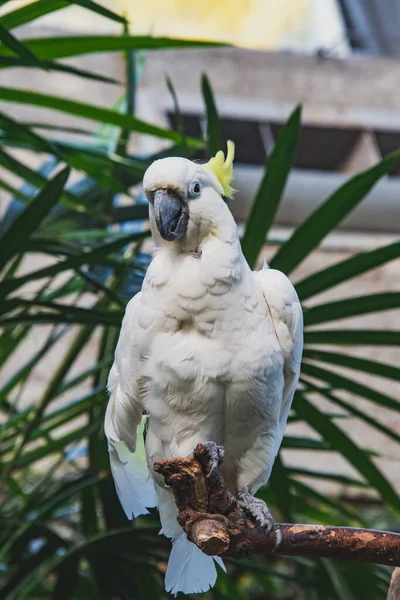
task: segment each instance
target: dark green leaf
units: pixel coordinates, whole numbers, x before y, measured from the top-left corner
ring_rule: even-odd
[[[62,193],[70,172],[69,168],[65,168],[51,180],[47,184],[37,195],[34,200],[17,218],[3,235],[0,240],[0,269],[4,268],[5,265],[14,255],[23,250],[27,240],[31,236],[59,199]]]
[[[82,474],[78,477],[68,481],[57,481],[48,493],[46,483],[47,479],[45,478],[35,487],[21,513],[24,518],[24,524],[36,526],[39,523],[50,517],[56,510],[72,499],[79,496],[81,492],[85,489],[96,486],[103,478],[98,475],[94,475]],[[30,521],[26,523],[27,512],[34,510],[34,514],[30,515]]]
[[[23,507],[15,516],[18,520],[19,528],[13,521],[12,524],[11,534],[3,545],[0,550],[0,556],[2,560],[10,549],[22,536],[27,534],[31,529],[35,532],[39,527],[43,535],[44,525],[37,522],[43,520],[51,515],[55,509],[78,494],[84,489],[98,483],[100,479],[98,476],[90,476],[83,475],[79,479],[66,482],[61,485],[57,485],[55,490],[43,497],[43,486],[48,480],[47,476],[34,488]],[[49,529],[47,537],[60,543],[62,539]],[[67,547],[71,545],[66,539],[63,544]]]
[[[27,47],[41,59],[46,60],[54,60],[92,53],[105,52],[122,52],[130,50],[136,50],[140,51],[151,50],[163,50],[177,48],[184,48],[211,47],[226,46],[226,44],[193,40],[178,39],[163,37],[141,36],[132,36],[86,35],[84,36],[70,36],[46,37],[35,39],[23,40]],[[0,48],[0,55],[9,55],[10,51],[6,48]]]
[[[304,325],[309,326],[318,324],[368,313],[388,310],[400,307],[400,293],[392,292],[394,293],[387,292],[379,294],[374,294],[346,299],[315,306],[311,308],[304,310]]]
[[[125,53],[126,64],[125,69],[125,93],[124,102],[118,108],[127,115],[134,115],[136,107],[137,81],[137,70],[135,53],[132,50]],[[131,135],[129,129],[120,129],[115,145],[115,153],[121,157],[125,157],[128,153],[128,148]],[[103,205],[107,213],[115,203],[113,194],[109,194],[104,197]],[[129,33],[128,23],[124,24],[124,35],[128,37]],[[115,166],[115,173],[120,175],[120,169]],[[105,133],[104,126],[101,133]]]
[[[92,136],[93,132],[91,130],[75,127],[71,127],[65,126],[58,124],[54,124],[35,122],[25,122],[24,124],[31,129],[42,129],[46,131],[52,131],[70,133],[85,136]]]
[[[336,498],[332,498],[328,494],[324,495],[306,484],[297,480],[294,480],[292,485],[298,494],[302,496],[308,501],[314,501],[318,505],[326,506],[333,510],[336,513],[348,519],[354,524],[366,526],[359,514],[345,505],[345,503],[338,503]]]
[[[324,480],[333,481],[348,487],[349,486],[361,487],[363,488],[367,487],[366,483],[360,480],[348,477],[344,475],[323,471],[317,471],[308,469],[296,468],[288,468],[288,472],[292,475],[310,478],[322,479]]]
[[[14,36],[0,23],[0,39],[2,43],[29,65],[34,66],[39,68],[43,68],[43,65],[33,52],[22,43]]]
[[[104,410],[107,400],[106,387],[103,385],[96,388],[92,388],[80,398],[75,398],[74,401],[61,408],[54,410],[42,417],[40,430],[32,435],[32,439],[42,436],[45,432],[49,433],[55,429],[69,422],[75,417],[85,412],[89,409],[96,403]]]
[[[11,599],[15,597],[14,593],[19,587],[22,581],[29,579],[30,575],[35,573],[40,569],[41,565],[45,564],[47,560],[55,555],[59,547],[58,543],[54,539],[44,544],[44,546],[35,554],[34,554],[27,559],[20,562],[16,571],[12,577],[10,577],[6,584],[2,589],[2,594],[3,598]]]
[[[129,554],[133,563],[137,561],[140,568],[139,577],[143,577],[143,567],[156,568],[139,557],[149,544],[163,546],[162,541],[153,535],[150,541],[136,529],[135,532],[131,527],[120,530],[112,530],[99,534],[76,545],[65,554],[61,554],[43,564],[41,569],[37,571],[32,579],[21,583],[18,589],[19,594],[12,600],[27,600],[31,591],[35,585],[56,570],[61,569],[63,564],[73,556],[83,556],[91,562],[94,558],[97,565],[101,564],[102,584],[108,587],[113,583],[113,577],[121,578],[120,572],[116,573],[108,567],[114,557],[118,563]],[[130,585],[123,598],[131,598],[132,585]],[[111,590],[108,597],[114,596]],[[101,594],[105,588],[105,587],[101,587]],[[121,585],[117,590],[121,591]]]
[[[25,468],[39,460],[53,455],[59,453],[64,454],[68,445],[75,443],[77,439],[85,438],[93,432],[95,429],[92,424],[91,426],[84,426],[79,428],[75,428],[67,434],[60,437],[55,440],[49,440],[45,445],[37,447],[33,450],[28,450],[21,454],[12,468],[19,469]]]
[[[45,15],[63,8],[69,6],[69,3],[64,0],[37,0],[7,13],[0,18],[0,23],[9,30],[18,27]]]
[[[400,444],[400,436],[389,428],[382,424],[374,417],[372,417],[364,411],[359,410],[349,403],[340,398],[331,392],[320,386],[317,386],[310,382],[310,381],[301,380],[306,383],[308,390],[316,392],[322,395],[331,402],[341,407],[353,416],[362,420],[388,437]],[[399,404],[399,411],[400,409],[400,402]]]
[[[310,348],[304,348],[303,357],[321,362],[325,362],[330,365],[334,364],[351,369],[364,371],[368,373],[395,380],[400,382],[400,369],[396,366],[378,362],[343,354],[322,351]]]
[[[115,206],[110,209],[110,213],[114,223],[122,223],[128,221],[140,220],[144,220],[148,218],[149,214],[149,208],[148,204],[138,204],[134,205],[120,206]]]
[[[171,95],[174,106],[175,119],[178,131],[180,132],[182,140],[182,155],[187,158],[188,153],[186,143],[186,139],[183,122],[182,116],[177,95],[171,79],[167,77],[166,81],[168,89]]]
[[[279,453],[275,461],[269,482],[270,487],[275,499],[275,503],[279,510],[285,522],[294,522],[292,510],[291,491],[291,484],[287,470]]]
[[[63,97],[53,96],[27,90],[0,87],[0,99],[11,102],[32,105],[66,113],[75,115],[79,117],[114,124],[129,130],[166,139],[176,142],[180,142],[180,134],[157,126],[154,126],[129,115],[125,115],[112,110],[89,104],[75,101]],[[192,138],[187,138],[188,145],[195,147],[202,147],[202,142]]]
[[[313,274],[297,283],[296,284],[296,290],[301,300],[307,299],[356,276],[400,257],[400,242],[396,242],[387,246],[368,252],[360,253],[323,270]]]
[[[78,576],[79,556],[70,556],[61,566],[57,575],[57,580],[52,593],[51,600],[72,600],[74,597],[74,591],[77,584]],[[92,490],[85,490],[87,491],[82,493],[90,493]]]
[[[147,237],[147,233],[140,233],[127,235],[111,242],[103,244],[90,251],[86,251],[49,266],[20,277],[11,279],[6,281],[0,282],[0,293],[7,294],[29,281],[50,277],[56,275],[69,269],[75,269],[87,264],[102,264],[102,260],[111,254],[121,249],[129,244]],[[60,249],[57,253],[60,254]]]
[[[333,449],[330,443],[325,440],[317,440],[312,438],[306,437],[293,436],[285,435],[282,442],[282,448],[301,450],[306,450],[329,451]]]
[[[0,364],[3,365],[18,347],[24,340],[29,332],[29,327],[22,327],[20,328],[16,328],[12,330],[4,331],[0,336]]]
[[[44,413],[53,400],[55,394],[67,375],[80,354],[89,341],[96,325],[90,324],[80,328],[69,345],[61,361],[52,374],[47,386],[39,400],[35,403],[34,410],[30,416],[23,433],[15,446],[12,458],[7,463],[4,467],[5,477],[10,474],[20,458],[22,451],[36,427],[40,424],[41,418]],[[37,451],[42,452],[42,447],[33,451],[33,456],[38,457],[35,453]],[[21,460],[25,459],[27,455],[22,455]],[[97,306],[101,306],[101,301],[98,301]],[[37,460],[38,458],[32,459]]]
[[[320,344],[329,345],[333,344],[344,345],[352,345],[373,346],[377,345],[392,346],[400,346],[400,331],[361,330],[334,330],[330,331],[305,331],[304,336],[304,342],[307,344]]]
[[[0,111],[0,127],[12,135],[17,135],[19,140],[20,139],[31,144],[36,151],[51,154],[58,154],[58,149],[49,142],[49,141],[32,131],[30,129],[26,124],[19,123]]]
[[[68,4],[75,4],[92,11],[111,20],[124,24],[126,23],[126,19],[121,16],[99,4],[93,0],[68,0]]]
[[[400,500],[397,494],[391,485],[374,464],[363,450],[358,447],[353,441],[326,416],[322,415],[319,410],[303,396],[295,403],[294,408],[295,412],[320,434],[324,439],[328,441],[362,474],[381,495],[384,500],[396,511],[400,511]]]
[[[76,419],[76,417],[82,416],[86,411],[90,410],[95,402],[104,410],[107,399],[105,390],[105,386],[99,386],[83,396],[74,400],[73,402],[42,417],[40,427],[37,427],[32,434],[30,440],[36,440],[42,438],[44,441],[49,440],[54,431]],[[32,413],[32,409],[27,410],[14,415],[8,419],[7,424],[3,426],[2,437],[1,455],[5,454],[12,450],[15,444],[16,439],[31,417]]]
[[[17,324],[36,324],[43,323],[72,324],[79,324],[86,325],[90,324],[99,325],[111,325],[120,327],[123,315],[123,311],[109,311],[99,312],[88,309],[73,307],[65,305],[58,305],[58,310],[57,312],[36,312],[32,314],[22,312],[11,317],[0,318],[0,323],[2,327],[6,327],[13,326]],[[44,303],[25,301],[24,305],[33,308],[47,305]],[[47,303],[49,309],[55,309],[57,306],[55,303]]]
[[[356,600],[355,596],[353,595],[344,575],[340,570],[334,561],[327,559],[321,559],[321,563],[324,567],[332,584],[333,588],[336,592],[338,600]]]
[[[360,396],[377,404],[400,412],[400,402],[380,392],[338,374],[309,363],[307,361],[303,361],[302,368],[302,373],[312,377],[326,382],[333,386],[336,389],[341,389]]]
[[[0,188],[3,189],[12,195],[13,197],[21,200],[27,204],[29,204],[31,200],[31,197],[26,195],[18,189],[12,186],[3,180],[0,179]],[[0,227],[0,234],[2,233],[4,222],[3,222]]]
[[[39,350],[32,355],[29,359],[22,364],[22,366],[18,365],[18,369],[13,374],[4,384],[0,389],[0,404],[15,386],[26,380],[32,370],[38,363],[54,345],[60,338],[64,332],[61,332],[57,335],[51,334]]]
[[[48,60],[41,61],[41,66],[49,71],[54,71],[77,76],[91,80],[114,84],[119,84],[120,82],[116,79],[102,75],[98,73],[78,68],[71,65],[66,65]],[[33,65],[20,57],[0,56],[0,69],[18,67],[28,67]],[[58,127],[45,124],[39,125],[44,128],[48,127],[58,129]],[[59,128],[62,129],[61,125]]]
[[[230,575],[219,569],[217,580],[215,585],[214,592],[220,600],[224,599],[235,600],[245,600],[245,598],[238,588],[238,587],[232,579]]]
[[[48,180],[39,172],[35,171],[0,148],[0,165],[32,185],[39,188],[47,184]],[[87,206],[76,196],[64,190],[61,198],[66,207],[79,213],[90,215],[97,217],[102,223],[107,222],[107,219],[105,215],[97,210]]]
[[[9,267],[5,270],[4,274],[4,278],[13,278],[16,274],[21,265],[21,264],[23,260],[23,254],[19,254],[11,261]],[[6,228],[2,229],[0,227],[0,239],[2,234],[6,229]]]
[[[89,377],[93,376],[100,370],[105,368],[109,369],[114,359],[113,353],[112,354],[104,358],[104,360],[93,366],[83,371],[76,376],[68,380],[59,387],[55,395],[55,397],[62,394],[83,382]]]
[[[63,158],[76,168],[85,172],[100,182],[103,180],[111,188],[112,185],[122,191],[142,181],[148,163],[127,157],[123,157],[113,152],[102,152],[87,146],[77,147],[64,143],[58,143]],[[103,177],[99,177],[98,171],[101,169],[106,172]]]
[[[276,214],[286,183],[291,168],[292,168],[297,148],[298,139],[300,131],[301,108],[297,107],[294,111],[285,125],[268,159],[264,175],[254,200],[251,212],[248,218],[242,242],[242,250],[250,266],[254,266],[267,236]]]
[[[109,297],[109,299],[116,303],[119,307],[123,309],[125,308],[125,304],[118,295],[105,285],[101,281],[100,279],[90,273],[90,271],[86,271],[83,269],[76,269],[76,273],[80,275],[84,279],[98,292],[100,291],[104,293],[104,295]]]
[[[203,74],[201,83],[204,102],[206,107],[207,121],[207,137],[208,153],[210,158],[214,156],[219,151],[224,149],[221,125],[209,80],[207,75]]]
[[[270,263],[272,267],[280,270],[289,275],[311,251],[317,248],[323,239],[352,212],[374,186],[389,170],[399,156],[394,153],[372,168],[351,179],[340,188],[297,228],[289,240],[282,245]]]

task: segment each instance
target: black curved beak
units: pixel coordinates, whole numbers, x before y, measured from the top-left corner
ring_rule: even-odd
[[[156,224],[162,238],[168,241],[173,241],[184,236],[186,232],[188,224],[188,214],[183,202],[177,193],[169,189],[157,189],[153,195],[154,211]]]

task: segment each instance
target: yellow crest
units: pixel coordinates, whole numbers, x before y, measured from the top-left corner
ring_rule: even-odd
[[[235,190],[230,186],[233,176],[233,163],[235,151],[234,141],[228,140],[227,145],[227,152],[226,159],[223,151],[221,150],[203,166],[214,174],[223,188],[224,197],[225,196],[231,199]]]

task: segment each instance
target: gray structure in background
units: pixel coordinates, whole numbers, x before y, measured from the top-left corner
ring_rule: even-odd
[[[400,57],[400,4],[399,0],[337,0],[341,9],[348,34],[349,41],[352,48],[357,52],[367,53],[378,55],[396,57]]]
[[[351,175],[370,167],[382,158],[400,147],[400,62],[390,59],[356,55],[347,59],[325,58],[287,53],[257,52],[234,48],[218,48],[206,50],[183,50],[151,53],[147,57],[145,70],[140,84],[138,108],[140,117],[165,127],[176,126],[173,103],[166,85],[167,75],[177,90],[184,127],[188,135],[200,136],[205,128],[204,109],[200,88],[201,73],[206,72],[212,84],[221,118],[224,138],[236,141],[235,188],[239,190],[232,205],[236,217],[241,221],[246,217],[269,154],[284,123],[295,106],[303,105],[302,129],[295,163],[277,219],[280,225],[295,225],[311,212]],[[377,185],[367,199],[342,225],[348,229],[397,233],[400,229],[400,161],[396,162],[387,178]],[[143,150],[155,151],[163,145],[159,140],[142,138]]]

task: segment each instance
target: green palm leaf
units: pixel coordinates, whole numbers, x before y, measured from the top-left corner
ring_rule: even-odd
[[[400,331],[361,330],[352,329],[350,330],[341,330],[312,331],[305,331],[304,340],[306,344],[342,345],[379,346],[400,346]]]
[[[29,66],[44,68],[43,64],[33,52],[21,42],[4,27],[0,21],[0,39],[4,46],[8,48],[11,52],[15,54],[21,59]]]
[[[8,12],[0,18],[0,23],[8,30],[18,27],[48,14],[69,6],[69,3],[65,0],[37,0],[26,5]]]
[[[127,23],[126,19],[122,16],[102,6],[93,0],[67,0],[69,4],[75,4],[87,9],[97,14],[122,24],[126,24]]]
[[[303,357],[320,362],[325,362],[330,365],[335,364],[339,366],[366,372],[397,381],[400,381],[400,370],[397,366],[382,363],[370,360],[339,353],[322,351],[317,349],[306,347],[303,352]]]
[[[209,79],[204,73],[201,80],[203,99],[206,107],[207,121],[207,136],[208,154],[210,158],[216,155],[217,152],[221,150],[225,151],[221,126],[214,98]]]
[[[301,301],[320,293],[343,282],[400,257],[400,242],[396,242],[387,246],[353,256],[321,271],[314,273],[306,278],[296,283],[296,290]]]
[[[342,222],[345,218],[360,203],[379,180],[386,174],[397,159],[399,154],[393,154],[375,166],[347,182],[338,190],[321,206],[297,228],[290,239],[282,245],[270,263],[273,268],[279,269],[288,274],[292,272],[309,253],[317,247],[329,232]]]
[[[374,389],[333,372],[305,361],[303,361],[302,368],[302,373],[323,381],[329,384],[335,389],[340,389],[348,391],[364,398],[381,406],[383,406],[396,411],[400,411],[400,402]]]
[[[250,266],[254,266],[276,214],[296,152],[300,129],[301,108],[297,107],[285,125],[269,157],[265,172],[254,200],[252,208],[246,224],[245,232],[241,243],[243,252]]]
[[[304,322],[306,326],[309,326],[336,320],[369,313],[388,310],[400,307],[400,293],[392,292],[385,292],[387,293],[374,294],[346,299],[315,306],[304,311]]]
[[[131,50],[136,50],[140,51],[149,50],[184,49],[184,48],[215,47],[227,45],[213,42],[206,42],[198,40],[191,40],[146,36],[127,36],[88,35],[84,36],[65,36],[31,39],[24,41],[27,48],[32,52],[41,60],[53,60],[78,56],[91,53],[110,52],[123,52]],[[8,48],[0,48],[0,55],[9,56],[11,52]]]
[[[96,121],[100,121],[114,124],[129,130],[170,140],[177,143],[181,140],[179,133],[149,124],[129,115],[122,114],[112,110],[89,104],[67,99],[62,97],[53,96],[25,90],[0,87],[0,99],[10,102],[32,105],[66,113]],[[187,138],[188,145],[194,147],[201,147],[203,143],[192,138]]]
[[[400,499],[391,485],[378,469],[367,455],[340,429],[327,417],[325,416],[309,401],[303,395],[295,404],[294,409],[298,416],[302,418],[335,447],[370,483],[375,489],[379,491],[383,499],[396,511],[400,511]]]
[[[16,254],[24,249],[26,242],[34,232],[60,198],[67,180],[70,172],[69,168],[65,168],[51,180],[47,184],[38,194],[33,201],[14,222],[4,234],[0,237],[0,269],[4,268],[7,262]]]

